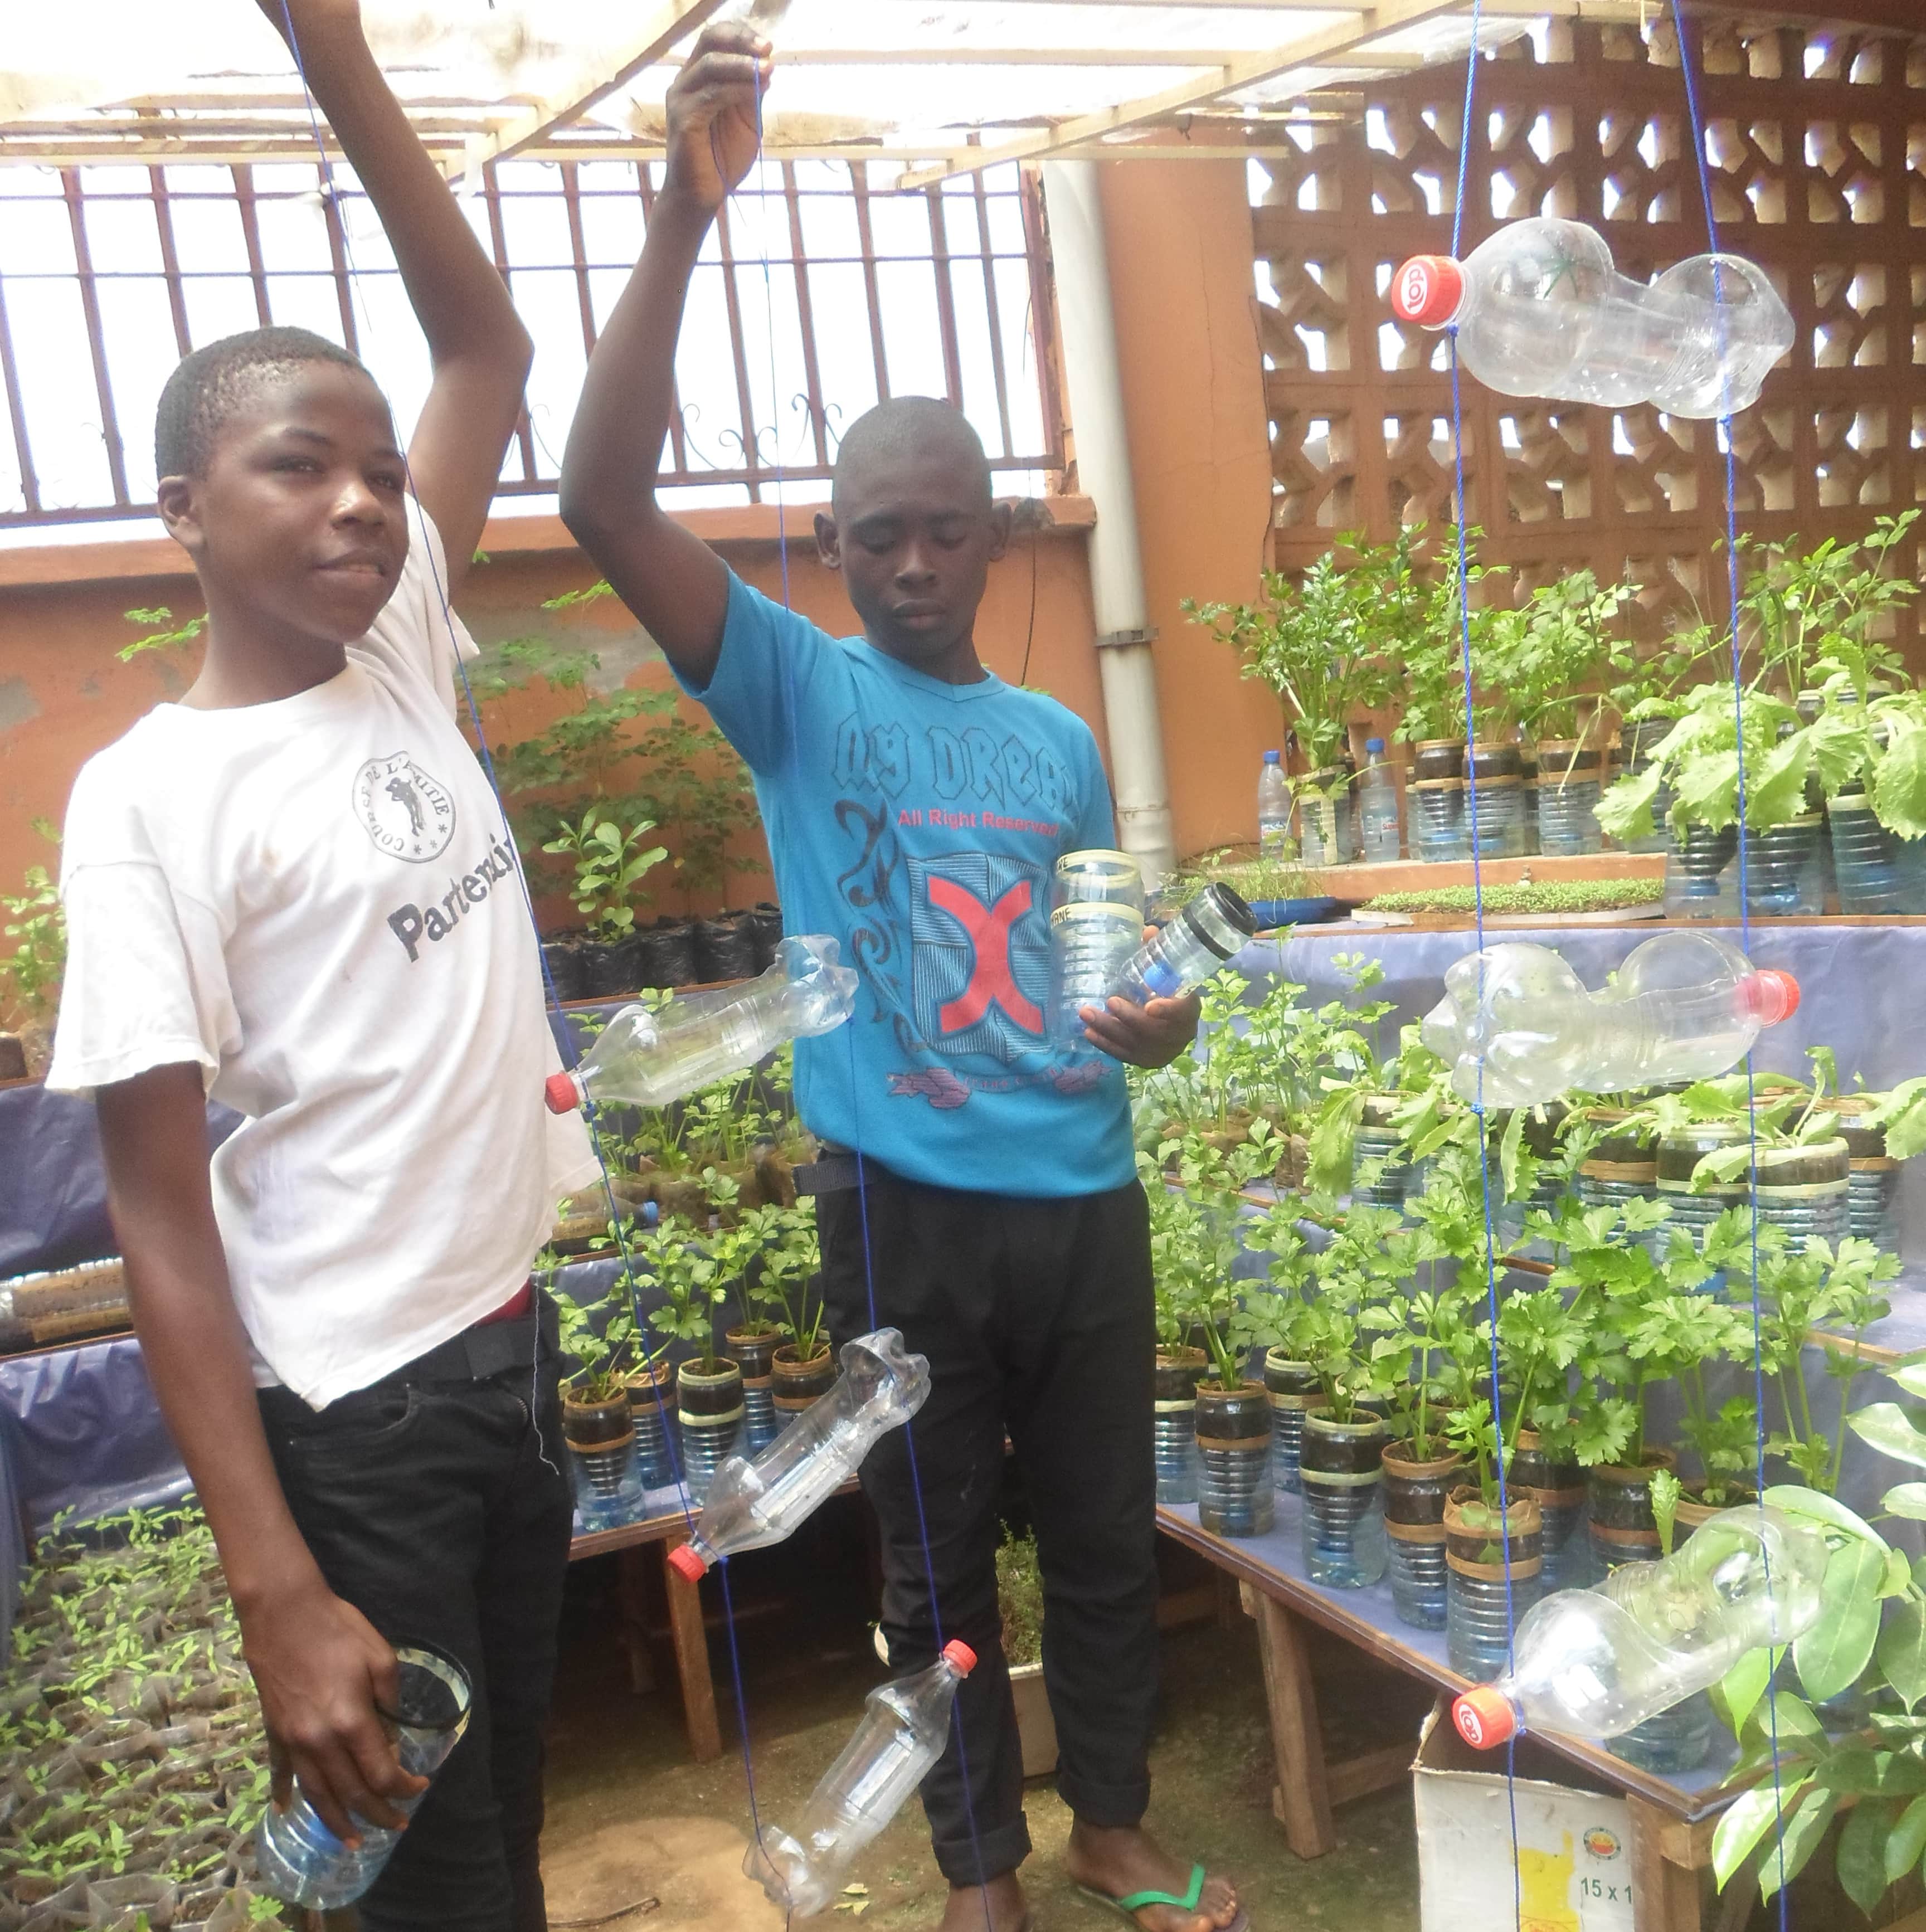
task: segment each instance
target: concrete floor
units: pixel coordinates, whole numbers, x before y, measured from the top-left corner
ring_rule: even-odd
[[[646,1896],[659,1900],[657,1910],[610,1921],[610,1932],[670,1927],[710,1932],[783,1932],[782,1917],[739,1872],[750,1817],[720,1631],[711,1629],[712,1652],[722,1691],[725,1756],[704,1766],[688,1761],[672,1673],[654,1694],[634,1696],[608,1625],[614,1609],[608,1566],[584,1565],[574,1582],[550,1762],[549,1823],[544,1848],[552,1924],[596,1920]],[[1253,1932],[1324,1926],[1350,1932],[1418,1932],[1416,1857],[1408,1786],[1340,1809],[1337,1852],[1309,1864],[1294,1858],[1269,1810],[1273,1771],[1252,1626],[1237,1616],[1172,1632],[1164,1641],[1162,1713],[1154,1750],[1152,1826],[1173,1849],[1234,1876],[1251,1912]],[[847,1738],[880,1671],[868,1646],[867,1568],[853,1498],[791,1545],[736,1566],[758,1805],[766,1818],[788,1820]],[[1335,1642],[1318,1653],[1318,1685],[1333,1752],[1340,1756],[1412,1737],[1430,1700],[1423,1690]],[[921,1808],[912,1802],[863,1858],[852,1878],[868,1887],[861,1914],[836,1912],[818,1923],[910,1932],[935,1924],[944,1888],[931,1860]],[[1116,1924],[1069,1886],[1058,1860],[1071,1821],[1047,1778],[1030,1785],[1026,1805],[1035,1851],[1024,1870],[1040,1932]]]

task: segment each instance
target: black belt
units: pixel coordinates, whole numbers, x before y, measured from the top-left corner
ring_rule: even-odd
[[[413,1359],[382,1380],[408,1384],[484,1381],[513,1371],[526,1372],[534,1364],[553,1358],[559,1352],[559,1315],[554,1300],[538,1289],[534,1308],[518,1317],[474,1325]]]
[[[875,1168],[874,1162],[833,1144],[819,1143],[818,1158],[794,1168],[792,1177],[798,1196],[816,1196],[854,1189],[863,1181],[867,1171]]]

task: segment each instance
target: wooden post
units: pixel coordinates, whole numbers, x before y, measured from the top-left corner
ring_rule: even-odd
[[[698,1762],[712,1760],[722,1755],[722,1745],[707,1649],[699,1585],[687,1580],[666,1562],[668,1551],[688,1539],[680,1534],[661,1544],[670,1622],[685,1709],[686,1724],[692,1755]]]
[[[622,1642],[628,1658],[632,1689],[638,1695],[648,1694],[657,1688],[648,1637],[645,1558],[641,1545],[631,1545],[616,1552],[617,1598]]]
[[[1637,1796],[1628,1793],[1626,1800],[1630,1819],[1635,1932],[1707,1932],[1704,1910],[1705,1874],[1709,1870],[1710,1821],[1699,1827],[1687,1824]],[[1736,1896],[1749,1898],[1750,1883],[1742,1874],[1735,1882]]]
[[[1323,1744],[1307,1657],[1296,1618],[1285,1606],[1246,1583],[1240,1588],[1244,1609],[1256,1622],[1278,1780],[1273,1790],[1273,1808],[1294,1855],[1306,1859],[1324,1856],[1335,1849],[1335,1835],[1326,1778]]]

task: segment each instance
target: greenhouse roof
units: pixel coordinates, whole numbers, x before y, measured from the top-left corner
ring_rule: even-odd
[[[768,108],[768,148],[776,156],[868,158],[904,164],[906,186],[1005,160],[1045,154],[1111,156],[1184,142],[1191,153],[1256,152],[1276,122],[1346,111],[1342,88],[1370,77],[1463,58],[1472,38],[1469,0],[1378,0],[1367,6],[1318,0],[756,0],[778,49]],[[369,38],[428,144],[452,177],[518,152],[556,159],[641,158],[660,152],[664,92],[695,30],[739,0],[363,0]],[[89,0],[84,42],[68,9],[16,8],[0,64],[0,160],[56,166],[115,161],[254,161],[313,153],[308,106],[291,60],[265,18],[244,0],[163,9],[145,0]],[[1492,46],[1550,16],[1638,22],[1659,0],[1483,0],[1480,42]],[[1780,18],[1836,13],[1895,27],[1913,0],[1840,0],[1838,8],[1781,7]]]

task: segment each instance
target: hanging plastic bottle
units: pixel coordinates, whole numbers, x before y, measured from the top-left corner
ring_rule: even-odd
[[[666,1105],[727,1074],[748,1068],[788,1040],[826,1034],[843,1022],[853,1010],[859,976],[840,964],[838,940],[821,934],[782,940],[772,967],[740,987],[676,998],[657,1012],[634,1004],[619,1010],[574,1070],[552,1075],[545,1084],[547,1104],[556,1114],[574,1111],[590,1098],[598,1104]]]
[[[927,1358],[905,1352],[899,1330],[887,1327],[843,1345],[841,1373],[833,1386],[791,1420],[752,1461],[732,1455],[718,1469],[691,1540],[670,1552],[668,1560],[685,1576],[696,1582],[718,1558],[784,1540],[858,1468],[873,1443],[886,1432],[907,1423],[926,1400],[929,1387]]]
[[[1142,1004],[1153,998],[1174,998],[1204,983],[1255,934],[1256,919],[1240,895],[1220,881],[1205,887],[1132,956],[1109,990]]]
[[[1366,766],[1358,782],[1359,819],[1364,860],[1367,862],[1394,862],[1402,856],[1396,779],[1385,754],[1384,740],[1372,736],[1366,741]]]
[[[1462,260],[1422,254],[1404,262],[1392,279],[1391,307],[1398,319],[1435,329],[1456,325],[1458,351],[1466,368],[1489,387],[1506,394],[1575,401],[1622,409],[1648,401],[1675,416],[1702,418],[1732,413],[1756,402],[1767,373],[1794,344],[1794,321],[1762,268],[1736,255],[1702,254],[1676,264],[1646,286],[1618,273],[1604,238],[1586,224],[1559,218],[1534,217],[1506,224]]]
[[[851,1738],[812,1792],[794,1835],[766,1824],[745,1856],[742,1872],[760,1883],[772,1904],[800,1918],[824,1912],[835,1900],[856,1856],[885,1828],[944,1749],[956,1688],[977,1660],[973,1651],[959,1640],[950,1641],[934,1665],[922,1672],[880,1685],[868,1694],[866,1712]]]
[[[1260,854],[1265,859],[1282,859],[1288,855],[1291,842],[1292,794],[1279,750],[1266,750],[1263,754],[1257,793],[1257,811]]]
[[[298,1787],[285,1810],[269,1805],[256,1834],[256,1861],[262,1889],[289,1904],[319,1910],[332,1910],[357,1900],[374,1882],[403,1833],[362,1822],[360,1844],[351,1848],[333,1834]],[[398,1690],[395,1710],[383,1714],[404,1772],[431,1779],[465,1732],[472,1699],[470,1678],[459,1663],[423,1646],[398,1648]],[[414,1812],[426,1790],[412,1798],[393,1801],[404,1814]]]
[[[1618,1737],[1718,1682],[1748,1652],[1789,1644],[1818,1621],[1828,1552],[1818,1532],[1772,1509],[1749,1505],[1714,1515],[1666,1559],[1626,1564],[1592,1589],[1562,1591],[1542,1599],[1519,1624],[1510,1672],[1458,1697],[1452,1711],[1456,1729],[1474,1748],[1490,1748],[1525,1730],[1552,1730],[1596,1740]]]
[[[1608,1094],[1661,1083],[1712,1078],[1738,1064],[1763,1029],[1789,1018],[1799,1004],[1798,982],[1789,972],[1754,968],[1738,950],[1709,932],[1664,932],[1634,948],[1607,986],[1591,993],[1560,955],[1527,941],[1494,946],[1460,958],[1445,972],[1445,996],[1422,1022],[1423,1042],[1453,1066],[1452,1086],[1462,1097],[1490,1106],[1528,1106],[1555,1100],[1570,1090]]]

